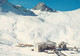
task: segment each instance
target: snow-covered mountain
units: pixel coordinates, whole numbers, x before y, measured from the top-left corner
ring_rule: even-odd
[[[80,12],[79,14],[80,10],[79,8],[78,10],[66,12],[55,12],[57,13],[53,12],[48,12],[44,11],[44,12],[37,10],[32,10],[39,16],[23,16],[12,14],[11,16],[11,13],[7,13],[6,15],[0,15],[0,37],[1,43],[11,44],[12,45],[11,43],[15,44],[14,43],[14,42],[18,43],[20,42],[29,43],[33,43],[39,41],[45,41],[47,39],[58,42],[63,41],[65,41],[69,43],[69,44],[73,44],[79,46],[80,46],[80,41],[79,43],[80,37],[79,39],[80,35],[80,24],[79,26],[80,22]]]
[[[34,43],[36,41],[35,39],[37,39],[38,42],[39,41],[45,41],[47,39],[58,42],[61,41],[65,41],[70,43],[71,44],[77,43],[74,45],[76,45],[80,46],[80,41],[79,43],[80,37],[79,39],[80,35],[79,32],[80,34],[80,20],[79,22],[80,18],[80,9],[74,10],[75,11],[61,12],[52,12],[37,10],[31,10],[33,11],[32,14],[29,15],[31,15],[35,13],[35,14],[39,16],[24,16],[18,15],[14,13],[11,12],[14,12],[23,14],[27,14],[26,13],[27,12],[24,7],[22,7],[19,5],[15,6],[11,4],[7,1],[5,0],[4,4],[3,1],[4,0],[1,0],[0,3],[1,4],[2,4],[0,8],[3,10],[0,10],[4,12],[13,11],[5,14],[0,15],[0,38],[1,42],[0,43],[8,44],[11,45],[15,43],[15,42],[17,43],[21,42],[28,43]],[[41,4],[42,7],[44,5],[44,3],[40,3],[39,5]],[[24,13],[22,13],[23,11]]]
[[[5,12],[4,13],[11,12],[21,15],[28,15],[35,16],[35,15],[32,11],[28,10],[25,8],[21,6],[16,6],[10,3],[6,0],[0,0],[0,12],[3,12],[1,13]]]
[[[31,9],[36,10],[47,11],[53,12],[54,10],[45,5],[43,2],[39,2],[34,8]]]
[[[22,16],[27,14],[26,13],[25,8],[20,6],[20,5],[15,6],[9,3],[8,2],[7,0],[5,3],[4,2],[2,6],[1,4],[0,10],[2,13],[4,12],[8,12],[10,13],[2,14],[0,14],[0,56],[12,56],[10,55],[15,56],[39,56],[37,55],[41,56],[43,55],[46,56],[54,56],[52,55],[44,54],[45,53],[41,54],[40,53],[38,54],[34,53],[30,51],[32,49],[29,49],[29,52],[28,49],[24,48],[25,49],[19,48],[14,48],[12,45],[20,43],[28,43],[33,44],[37,42],[42,42],[48,40],[54,41],[54,42],[58,43],[62,41],[63,41],[67,42],[69,46],[76,46],[80,47],[80,9],[74,10],[75,11],[60,12],[61,11],[54,12],[50,12],[43,10],[45,11],[41,10],[35,10],[29,11],[33,13],[27,15],[32,15],[30,16]],[[37,14],[36,15],[38,16],[31,16],[33,15]],[[0,4],[4,1],[2,0],[0,2],[1,2]],[[23,14],[24,15],[19,15],[19,14]],[[8,11],[12,11],[10,12]],[[75,54],[74,56],[76,56]],[[13,12],[15,13],[12,13]],[[79,56],[80,54],[79,55],[77,54]]]
[[[31,54],[29,53],[34,53],[24,49],[19,49],[21,48],[17,49],[15,47],[15,49],[11,47],[7,47],[10,45],[16,44],[19,43],[26,43],[35,44],[33,43],[44,41],[49,40],[59,43],[57,42],[64,41],[68,43],[68,45],[72,46],[76,46],[80,47],[80,9],[77,9],[77,10],[65,12],[49,12],[37,10],[31,10],[35,12],[35,14],[39,15],[37,16],[23,16],[10,13],[8,13],[4,15],[2,15],[4,14],[0,15],[0,44],[2,49],[0,49],[1,50],[0,53],[3,53],[1,54],[0,55],[5,56],[5,52],[7,55],[8,56],[11,54],[13,54],[13,56],[20,54],[19,56],[23,56],[23,55],[25,56],[27,55],[30,56],[28,55],[33,56],[33,55],[36,56],[38,55],[43,56],[40,54]],[[48,56],[48,55],[44,54],[44,56]],[[79,53],[79,55],[77,54],[78,56],[80,55]],[[52,56],[50,54],[49,56]],[[74,55],[75,56],[76,56],[76,54]],[[9,45],[7,46],[5,45]],[[14,49],[14,53],[13,51]],[[21,52],[19,51],[21,50]],[[70,53],[69,55],[71,55]],[[26,53],[25,51],[26,50]],[[9,52],[6,52],[7,51]],[[23,52],[24,51],[24,54]]]

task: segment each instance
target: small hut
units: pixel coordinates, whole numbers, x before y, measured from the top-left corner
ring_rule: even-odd
[[[56,49],[56,43],[51,41],[46,41],[48,42],[42,42],[35,44],[34,49],[35,52],[40,52],[46,50],[48,50],[53,49],[51,50]]]
[[[67,49],[67,43],[66,42],[63,42],[59,43],[58,47],[59,45],[59,48],[66,49]]]

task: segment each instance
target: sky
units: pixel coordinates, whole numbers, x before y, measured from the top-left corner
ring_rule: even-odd
[[[43,2],[49,7],[53,9],[55,9],[59,11],[69,11],[73,10],[78,9],[80,8],[80,0],[8,0],[9,2],[15,5],[21,5],[26,8],[30,9],[37,5],[39,2]]]

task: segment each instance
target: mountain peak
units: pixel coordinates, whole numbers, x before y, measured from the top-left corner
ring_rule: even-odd
[[[32,16],[36,16],[35,13],[29,10],[28,10],[25,8],[19,5],[16,5],[16,6],[10,3],[6,0],[0,0],[0,11],[1,13],[5,13],[12,12],[19,15],[26,15],[24,16],[28,15]]]
[[[47,11],[53,11],[53,9],[52,9],[47,6],[42,2],[40,2],[33,8],[31,9],[36,10]]]
[[[42,2],[39,2],[38,6],[44,6],[46,5]]]

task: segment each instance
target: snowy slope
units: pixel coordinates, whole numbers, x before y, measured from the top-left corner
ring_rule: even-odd
[[[80,21],[79,20],[80,20],[80,9],[78,9],[73,11],[68,11],[68,12],[57,12],[57,13],[50,13],[50,12],[41,12],[41,11],[34,11],[37,15],[40,15],[38,16],[39,17],[43,18],[45,22],[45,23],[49,24],[49,26],[45,28],[48,28],[48,30],[45,31],[49,33],[45,35],[49,36],[48,38],[49,38],[50,40],[53,40],[53,41],[55,40],[55,41],[66,41],[66,42],[69,42],[69,44],[72,44],[73,43],[74,45],[73,46],[75,45],[76,46],[76,45],[79,45],[80,46],[79,44],[80,43],[79,40],[80,40],[79,36],[80,36],[79,32],[80,33],[80,25],[79,24],[80,24]],[[51,27],[49,28],[49,27]],[[49,32],[48,31],[49,30]],[[52,30],[51,29],[52,29]],[[51,31],[50,31],[51,30]]]
[[[23,16],[17,15],[10,13],[8,13],[4,15],[0,15],[0,37],[1,43],[5,43],[13,45],[11,44],[13,43],[17,43],[21,42],[28,43],[34,43],[40,41],[46,41],[47,39],[58,42],[63,41],[65,41],[69,43],[70,44],[75,44],[72,46],[78,45],[76,46],[80,46],[80,41],[79,43],[80,37],[79,39],[80,35],[80,27],[79,23],[80,25],[79,19],[80,21],[80,9],[77,10],[68,12],[55,12],[53,13],[49,12],[33,11],[39,16]],[[14,39],[13,41],[11,40]]]
[[[38,56],[36,55],[43,56],[41,55],[48,56],[56,56],[56,54],[52,54],[40,53],[36,53],[31,51],[31,48],[17,48],[11,45],[16,45],[18,43],[30,43],[34,44],[36,42],[44,41],[48,39],[52,41],[54,41],[58,43],[58,42],[63,41],[68,42],[69,47],[70,45],[72,46],[76,46],[80,47],[80,23],[79,19],[80,21],[80,9],[78,9],[74,11],[62,12],[45,12],[44,10],[44,12],[37,10],[32,10],[39,16],[25,16],[17,15],[11,12],[7,13],[4,15],[5,14],[0,15],[0,54],[1,52],[0,56],[5,56],[6,53],[6,56],[11,56],[9,55],[16,56]],[[75,53],[74,56],[78,56],[80,55],[79,53]],[[73,55],[69,53],[64,52],[65,53],[68,55]]]
[[[1,0],[0,3],[0,13],[3,12],[1,13],[5,12],[3,13],[11,12],[21,15],[26,15],[35,16],[35,15],[32,11],[28,10],[25,8],[21,6],[22,7],[16,6],[10,3],[6,0]]]

